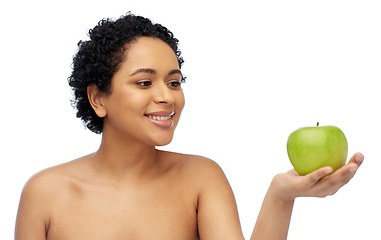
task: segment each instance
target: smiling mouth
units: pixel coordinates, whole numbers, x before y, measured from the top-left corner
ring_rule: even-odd
[[[165,121],[171,119],[174,114],[174,112],[172,111],[160,111],[158,112],[152,112],[144,115],[147,117],[147,118],[158,121]]]
[[[150,122],[159,127],[164,128],[171,128],[173,125],[173,121],[172,116],[173,118],[174,112],[172,111],[161,111],[157,112],[152,112],[144,115],[147,117]]]
[[[148,115],[150,116],[146,116],[149,118],[155,120],[161,121],[168,120],[172,118],[172,114],[171,116],[154,116]]]

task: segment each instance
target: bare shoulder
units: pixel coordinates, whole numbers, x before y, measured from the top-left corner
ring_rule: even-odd
[[[45,239],[50,223],[52,212],[54,208],[54,201],[60,198],[61,195],[68,192],[64,190],[70,188],[70,175],[73,175],[74,169],[81,165],[81,160],[76,160],[71,162],[70,162],[43,170],[35,174],[26,182],[21,195],[17,216],[15,234],[15,239],[27,239],[31,238],[36,239]]]
[[[227,181],[224,173],[220,166],[213,160],[209,158],[197,155],[184,154],[171,152],[162,152],[171,163],[176,166],[176,169],[179,169],[184,176],[187,176],[202,184],[203,186],[207,182],[209,183],[214,180]]]
[[[159,151],[159,153],[163,156],[161,157],[167,159],[165,160],[172,164],[181,166],[187,168],[185,169],[190,169],[195,168],[194,170],[198,169],[199,170],[205,170],[204,168],[208,169],[213,171],[213,169],[218,170],[220,169],[219,165],[214,161],[206,157],[201,156],[197,155],[179,153],[173,152],[163,151]]]
[[[201,239],[243,239],[243,236],[239,220],[238,211],[233,191],[221,167],[214,161],[208,158],[200,156],[190,155],[174,154],[173,156],[176,158],[181,166],[181,176],[187,178],[187,189],[193,189],[197,194],[197,202],[198,226],[199,234]]]
[[[49,196],[53,196],[50,194],[54,192],[59,192],[64,189],[56,187],[63,187],[64,184],[73,179],[74,176],[78,175],[81,169],[84,164],[84,157],[69,162],[48,168],[41,171],[33,175],[26,183],[22,192],[27,191],[25,192],[33,191],[33,192],[37,191],[41,194],[45,193]]]
[[[33,202],[33,200],[37,202],[44,202],[43,206],[44,210],[41,212],[49,212],[52,202],[58,199],[62,196],[64,196],[73,191],[74,187],[79,181],[81,174],[81,172],[85,172],[86,164],[85,158],[86,160],[87,156],[86,156],[62,164],[45,169],[35,174],[29,178],[24,187],[21,195],[20,204],[24,202]]]

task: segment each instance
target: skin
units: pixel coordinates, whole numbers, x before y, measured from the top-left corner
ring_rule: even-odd
[[[111,94],[103,93],[94,85],[88,87],[88,94],[90,102],[97,115],[104,118],[102,141],[98,151],[67,163],[44,170],[31,177],[24,188],[21,196],[15,231],[15,240],[62,240],[89,239],[96,240],[145,239],[188,240],[243,239],[235,199],[230,186],[221,168],[212,160],[198,156],[159,151],[154,147],[168,144],[171,140],[185,102],[183,93],[179,84],[181,75],[175,54],[167,44],[156,38],[142,37],[133,43],[126,53],[126,59],[112,79]],[[275,176],[266,195],[251,239],[286,239],[293,205],[295,197],[312,196],[322,197],[333,194],[350,180],[363,160],[363,156],[359,153],[354,155],[348,164],[334,173],[322,179],[330,168],[323,168],[305,176],[299,176],[294,170]],[[174,112],[172,126],[160,127],[147,118],[147,114],[158,111],[167,111]]]

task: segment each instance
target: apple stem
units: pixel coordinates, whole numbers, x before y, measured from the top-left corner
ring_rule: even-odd
[[[319,126],[319,122],[317,122],[317,128]]]

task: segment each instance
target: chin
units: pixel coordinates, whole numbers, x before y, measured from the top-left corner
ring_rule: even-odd
[[[169,144],[172,140],[172,138],[169,140],[163,141],[165,140],[161,141],[156,142],[155,146],[164,146]]]
[[[153,145],[158,146],[163,146],[167,145],[172,141],[173,137],[173,135],[160,135],[162,136],[157,136],[153,141]]]
[[[155,147],[159,147],[168,145],[170,142],[163,144],[155,144]]]

